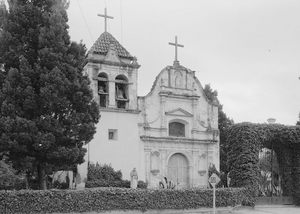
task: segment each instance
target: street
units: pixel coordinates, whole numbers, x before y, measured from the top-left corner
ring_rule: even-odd
[[[255,206],[255,208],[243,207],[237,207],[233,209],[232,214],[268,214],[266,213],[273,214],[300,214],[300,207],[298,207],[291,205],[257,205],[259,206]]]

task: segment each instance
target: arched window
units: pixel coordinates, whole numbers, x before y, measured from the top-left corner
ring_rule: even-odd
[[[173,122],[169,123],[169,136],[181,137],[185,137],[185,125],[183,123],[177,122]]]
[[[122,75],[118,75],[115,79],[115,88],[116,92],[115,96],[116,98],[117,108],[127,108],[128,100],[129,102],[128,95],[128,81],[126,77]]]
[[[107,74],[103,73],[100,73],[98,76],[98,92],[100,99],[100,107],[107,107],[108,105],[109,98],[108,83],[108,79]]]

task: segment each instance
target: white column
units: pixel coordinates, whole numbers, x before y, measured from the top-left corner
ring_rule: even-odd
[[[114,81],[110,81],[108,82],[109,90],[109,107],[116,107],[115,94],[115,83]]]

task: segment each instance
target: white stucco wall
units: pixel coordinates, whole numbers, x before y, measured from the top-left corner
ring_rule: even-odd
[[[90,161],[94,163],[98,162],[100,164],[111,164],[115,170],[121,170],[123,175],[123,179],[130,179],[130,173],[135,166],[136,168],[140,179],[144,179],[142,166],[142,153],[140,153],[141,145],[139,143],[138,129],[137,120],[138,116],[137,114],[114,112],[107,112],[101,111],[101,119],[97,126],[97,131],[89,147],[90,149]],[[109,129],[117,130],[117,139],[109,139],[108,134]]]

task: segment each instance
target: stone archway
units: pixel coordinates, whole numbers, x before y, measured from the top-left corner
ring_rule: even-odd
[[[179,153],[174,153],[170,158],[168,162],[168,179],[173,181],[176,185],[177,190],[178,189],[187,188],[189,187],[189,170],[188,161],[186,157],[183,154]]]

